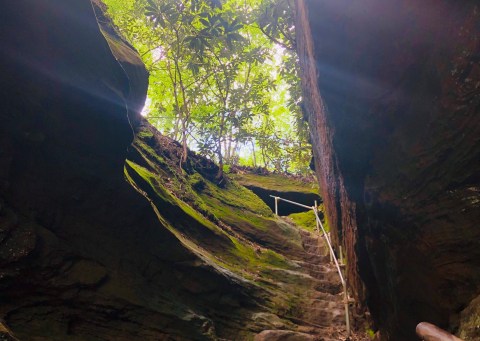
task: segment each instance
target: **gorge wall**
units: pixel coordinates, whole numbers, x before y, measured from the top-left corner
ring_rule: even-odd
[[[2,45],[0,52],[0,261],[0,318],[21,340],[136,340],[159,339],[211,339],[221,335],[237,335],[244,326],[238,324],[243,306],[255,306],[253,296],[245,296],[249,286],[221,271],[182,243],[166,226],[170,222],[161,219],[148,200],[125,180],[124,166],[148,87],[148,75],[137,53],[118,36],[102,15],[100,3],[87,0],[36,0],[19,2],[1,1],[0,32]],[[222,311],[234,311],[223,317]]]
[[[348,279],[357,299],[367,305],[384,340],[414,340],[415,323],[427,321],[456,332],[460,331],[466,340],[478,338],[478,331],[463,332],[465,315],[462,311],[480,292],[480,8],[477,1],[399,1],[297,0],[297,44],[302,70],[302,81],[314,148],[316,168],[322,194],[336,242],[346,248],[348,263]]]
[[[136,51],[120,37],[105,14],[100,0],[27,0],[0,2],[0,215],[0,340],[116,340],[271,340],[290,338],[313,341],[319,334],[326,340],[337,341],[345,332],[340,292],[336,271],[330,265],[318,238],[298,228],[289,220],[276,217],[264,202],[251,191],[226,176],[218,186],[218,165],[189,150],[186,161],[182,161],[183,149],[179,143],[163,136],[139,114],[146,95],[148,75]],[[352,319],[352,332],[362,334],[363,319]]]

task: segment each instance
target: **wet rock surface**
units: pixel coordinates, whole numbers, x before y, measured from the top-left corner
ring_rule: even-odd
[[[311,126],[317,172],[334,239],[346,249],[348,260],[348,277],[358,299],[367,303],[384,340],[414,340],[415,325],[421,321],[429,321],[454,332],[458,327],[459,314],[480,291],[479,204],[480,142],[479,137],[480,79],[479,8],[476,2],[436,1],[365,1],[359,2],[298,0],[297,30],[305,101]]]

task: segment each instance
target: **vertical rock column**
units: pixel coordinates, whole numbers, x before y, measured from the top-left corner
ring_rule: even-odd
[[[385,340],[410,340],[415,338],[414,329],[416,323],[426,320],[454,330],[457,326],[458,314],[480,291],[480,230],[477,225],[480,220],[480,128],[479,5],[474,1],[460,2],[450,1],[397,1],[297,0],[297,35],[306,108],[309,114],[316,168],[335,241],[346,246],[349,282],[358,299],[367,304]]]

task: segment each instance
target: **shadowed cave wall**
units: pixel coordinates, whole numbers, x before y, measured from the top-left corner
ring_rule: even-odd
[[[421,321],[430,321],[455,332],[461,323],[460,313],[480,291],[480,39],[480,9],[477,1],[397,1],[297,0],[298,51],[300,56],[305,103],[309,115],[318,179],[336,242],[346,247],[349,262],[348,269],[349,282],[358,300],[366,303],[385,340],[414,340],[414,326]]]
[[[221,272],[182,244],[163,224],[148,201],[125,180],[124,165],[144,101],[148,84],[148,75],[137,53],[115,33],[97,5],[88,0],[34,0],[14,2],[0,1],[0,48],[0,263],[0,317],[20,339],[53,340],[83,340],[210,339],[224,335],[235,335],[245,328],[246,319],[242,314],[243,308],[256,306],[248,286]],[[226,317],[222,311],[233,311]]]

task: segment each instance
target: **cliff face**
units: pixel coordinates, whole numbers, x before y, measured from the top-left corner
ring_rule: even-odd
[[[2,38],[0,73],[0,270],[0,316],[20,339],[70,340],[93,339],[130,340],[160,339],[164,337],[200,339],[238,329],[235,316],[216,329],[212,325],[224,317],[205,317],[209,310],[231,309],[248,289],[212,266],[184,245],[159,219],[149,202],[125,180],[124,167],[127,151],[134,137],[131,122],[139,122],[138,111],[143,104],[148,83],[148,75],[136,52],[118,37],[101,15],[99,8],[86,0],[59,1],[57,0],[2,2],[0,14],[0,31]],[[244,298],[243,305],[253,305],[252,299]],[[103,25],[99,26],[94,11]]]
[[[480,185],[480,64],[480,9],[475,1],[335,1],[297,0],[297,30],[306,106],[309,113],[318,176],[331,227],[336,231],[337,242],[346,246],[349,263],[348,275],[351,285],[360,301],[366,302],[384,338],[390,340],[413,340],[415,323],[425,320],[455,330],[458,326],[459,313],[480,291]]]

